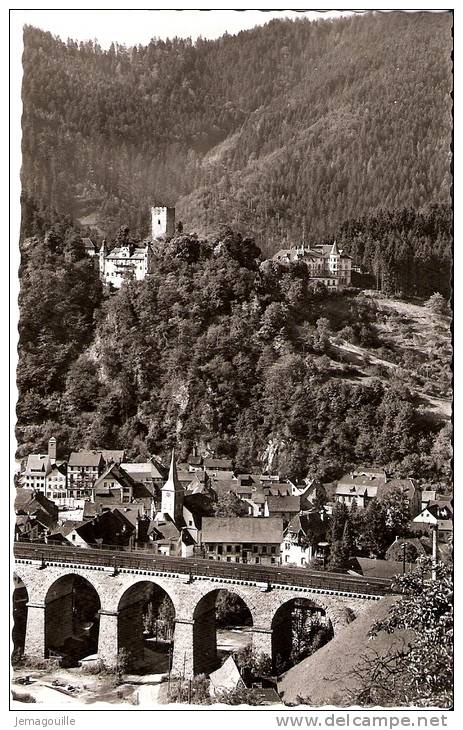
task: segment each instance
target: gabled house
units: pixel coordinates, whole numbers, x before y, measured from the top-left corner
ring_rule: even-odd
[[[48,527],[37,515],[33,514],[21,515],[16,515],[14,534],[15,541],[25,541],[29,542],[38,541],[44,541],[49,531]]]
[[[77,452],[72,452],[69,458],[67,467],[68,485],[68,492],[69,496],[79,499],[84,498],[90,498],[92,493],[92,489],[95,482],[102,473],[105,467],[105,462],[101,451],[86,450],[82,450]]]
[[[20,487],[17,492],[14,506],[16,514],[15,539],[24,540],[36,540],[44,538],[48,533],[56,527],[58,520],[58,507],[40,491],[31,491]]]
[[[118,507],[105,508],[92,519],[84,520],[80,522],[69,521],[53,532],[49,539],[59,542],[85,548],[103,545],[125,547],[129,545],[135,534],[135,528],[132,521]]]
[[[262,517],[269,517],[270,515],[268,505],[267,498],[263,492],[256,492],[249,497],[247,496],[243,498],[249,505],[249,515],[255,518]]]
[[[67,473],[66,464],[52,463],[46,476],[45,485],[45,493],[47,497],[58,504],[65,503],[67,496]]]
[[[121,464],[124,460],[125,456],[125,450],[114,450],[100,449],[104,460],[107,465],[111,463]]]
[[[97,256],[99,251],[97,244],[92,241],[89,237],[83,237],[82,241],[86,255],[92,258]]]
[[[53,526],[58,522],[58,507],[42,493],[38,491],[32,491],[21,488],[17,490],[14,506],[16,514],[38,515],[48,527]]]
[[[157,553],[168,556],[185,557],[193,557],[196,541],[190,531],[185,526],[180,527],[173,522],[167,513],[163,519],[157,519],[151,522],[148,532],[148,535],[155,548]]]
[[[453,533],[453,502],[443,501],[439,500],[428,504],[413,520],[413,526],[422,530],[428,533],[432,528],[437,529],[437,534],[438,540],[443,542],[447,540],[449,535]]]
[[[192,453],[188,455],[187,460],[188,470],[192,472],[203,471],[203,458],[198,453],[198,449],[194,445]]]
[[[215,499],[215,493],[211,486],[211,482],[208,476],[204,471],[198,471],[193,473],[190,481],[186,488],[186,493],[191,494],[203,494],[208,496],[212,499]]]
[[[297,496],[275,496],[271,495],[266,498],[268,509],[269,517],[280,517],[283,521],[284,525],[288,524],[304,507],[308,506],[306,502]]]
[[[337,483],[335,495],[335,501],[346,504],[349,508],[355,503],[358,508],[363,509],[374,499],[383,500],[395,491],[402,492],[408,498],[411,517],[415,516],[419,513],[421,505],[421,491],[414,483],[412,479],[400,479],[388,478],[385,472],[377,469],[370,470],[360,469],[343,476]]]
[[[278,564],[283,533],[283,524],[281,518],[271,517],[264,519],[255,519],[251,517],[204,517],[202,522],[201,543],[206,559],[228,562],[262,564]]]
[[[203,462],[205,471],[213,472],[219,472],[224,471],[229,472],[233,472],[233,462],[231,459],[205,458]]]
[[[166,481],[168,470],[159,462],[154,457],[147,462],[123,462],[119,465],[136,481],[157,486],[162,486]]]
[[[291,564],[299,566],[306,565],[314,558],[317,550],[318,544],[326,539],[327,525],[326,520],[323,520],[318,512],[314,511],[295,515],[286,528],[281,546],[281,560],[282,564]]]
[[[28,455],[24,471],[20,475],[19,480],[19,484],[23,487],[41,492],[46,494],[49,483],[48,476],[53,472],[54,481],[52,480],[51,484],[56,483],[57,472],[56,457],[57,443],[55,437],[50,437],[48,444],[48,450],[47,454],[32,454]]]
[[[95,481],[92,490],[92,501],[97,502],[103,501],[107,503],[130,503],[133,498],[133,494],[135,486],[135,482],[129,474],[118,464],[112,462],[105,470]]]

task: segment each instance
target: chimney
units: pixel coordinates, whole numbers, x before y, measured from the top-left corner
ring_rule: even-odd
[[[48,456],[50,460],[50,462],[55,463],[56,459],[56,453],[57,443],[56,438],[52,436],[49,440],[48,443]]]

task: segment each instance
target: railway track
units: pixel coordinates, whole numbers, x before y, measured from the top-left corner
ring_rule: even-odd
[[[194,577],[224,578],[245,581],[327,590],[376,596],[391,593],[391,581],[386,579],[360,577],[343,574],[311,570],[306,568],[275,566],[261,566],[239,563],[222,563],[197,557],[187,558],[171,557],[148,553],[144,551],[127,551],[111,547],[94,549],[53,546],[48,544],[15,542],[14,547],[14,557],[19,560],[31,560],[41,562],[77,563],[81,565],[109,567],[120,570],[149,571],[184,574]]]

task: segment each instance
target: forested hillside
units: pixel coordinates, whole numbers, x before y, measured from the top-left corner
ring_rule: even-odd
[[[450,201],[451,74],[451,15],[438,13],[372,13],[334,21],[281,21],[215,41],[162,40],[131,49],[64,42],[34,28],[25,28],[21,264],[17,429],[19,455],[42,451],[53,434],[63,457],[72,449],[86,447],[125,448],[129,458],[145,459],[154,452],[165,457],[174,444],[183,458],[196,444],[204,451],[230,457],[245,471],[257,463],[298,479],[307,473],[331,480],[356,464],[383,464],[397,474],[448,487],[451,479],[448,410],[451,389],[451,352],[448,311],[452,257],[452,214]],[[338,241],[375,279],[386,294],[427,298],[440,291],[424,318],[386,306],[353,290],[340,294],[309,283],[307,266],[299,262],[286,267],[264,259],[287,242],[299,242],[304,234],[306,242]],[[131,227],[122,234],[135,242],[148,233],[150,204],[174,204],[186,232],[157,247],[153,272],[141,282],[127,280],[117,293],[103,287],[93,263],[85,256],[82,238],[90,224],[95,241],[105,234],[111,247],[121,225]]]
[[[449,203],[451,120],[451,15],[446,13],[373,13],[330,21],[274,21],[263,27],[213,41],[153,41],[147,46],[128,49],[115,45],[106,52],[93,43],[64,42],[30,26],[25,31],[23,99],[23,189],[38,207],[47,206],[98,226],[111,236],[120,224],[128,224],[135,231],[146,233],[148,206],[155,201],[175,204],[186,230],[206,234],[223,222],[246,234],[252,234],[265,255],[277,249],[284,238],[299,240],[304,228],[307,241],[334,234],[342,223],[383,209],[420,208],[433,203]]]
[[[448,319],[437,314],[432,329],[432,345],[417,347],[412,323],[361,295],[328,293],[323,286],[311,287],[305,264],[282,265],[263,260],[253,241],[225,228],[218,238],[206,241],[184,234],[158,247],[153,273],[141,282],[127,280],[116,294],[104,290],[75,230],[67,223],[54,223],[51,215],[46,235],[26,240],[22,247],[22,270],[18,420],[17,431],[20,454],[43,449],[50,435],[56,436],[63,455],[76,446],[125,448],[130,457],[143,459],[154,452],[164,456],[174,444],[184,457],[195,444],[210,452],[231,456],[243,470],[257,463],[298,478],[308,471],[325,479],[334,477],[357,463],[382,463],[398,473],[449,484],[449,429],[442,416],[434,417],[423,399],[424,394],[446,398],[450,391]],[[373,349],[378,362],[390,361],[391,370],[364,362],[360,368],[344,356],[351,344]],[[387,333],[404,332],[400,348]],[[37,228],[42,217],[29,216]]]

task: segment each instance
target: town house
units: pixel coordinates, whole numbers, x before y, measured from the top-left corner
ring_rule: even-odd
[[[204,551],[204,555],[207,559],[227,562],[259,564],[278,564],[280,557],[280,549],[283,533],[283,524],[281,518],[255,519],[251,517],[204,517],[202,521],[201,541]]]

